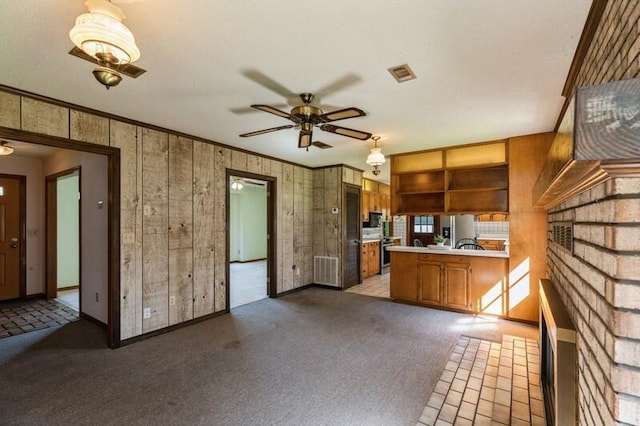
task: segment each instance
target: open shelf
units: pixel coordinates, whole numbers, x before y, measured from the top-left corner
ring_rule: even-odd
[[[444,170],[439,171],[416,173],[398,175],[394,176],[394,180],[397,194],[412,194],[421,193],[442,192],[445,188]]]
[[[508,169],[506,165],[495,167],[489,167],[449,170],[449,182],[448,191],[469,190],[499,190],[508,188]]]
[[[482,212],[508,212],[508,189],[500,190],[477,190],[448,192],[449,199],[447,211],[460,213],[465,212],[471,213]]]
[[[435,213],[444,211],[445,203],[445,196],[443,191],[438,193],[418,194],[409,194],[398,196],[394,198],[395,203],[394,207],[396,211],[392,213],[397,214]]]

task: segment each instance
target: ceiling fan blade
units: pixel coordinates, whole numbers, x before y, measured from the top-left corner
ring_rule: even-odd
[[[282,125],[284,126],[280,126],[272,128],[251,132],[238,135],[241,137],[249,137],[259,135],[276,131],[295,127],[295,125]]]
[[[299,136],[298,148],[304,148],[308,149],[312,142],[311,143],[312,137],[312,133],[311,131],[307,131],[301,130]]]
[[[246,114],[255,113],[257,112],[255,108],[247,107],[237,107],[235,108],[229,108],[229,111],[233,113],[233,114],[242,115]],[[272,105],[272,107],[277,109],[284,108],[288,108],[288,105],[284,104],[275,104],[277,105]]]
[[[251,69],[243,70],[243,75],[249,79],[271,91],[283,97],[288,100],[294,98],[294,99],[298,97],[298,93],[294,93],[277,82],[259,71]]]
[[[357,117],[366,116],[366,114],[363,110],[353,107],[343,109],[326,113],[319,116],[320,122],[330,122],[345,119]]]
[[[293,121],[293,120],[292,116],[288,113],[267,105],[253,104],[255,105],[251,105],[251,107],[256,109],[276,115],[277,115],[281,117],[289,119]]]
[[[314,93],[318,99],[326,97],[332,94],[340,91],[361,81],[361,77],[354,74],[348,74],[327,85]]]
[[[321,130],[353,138],[361,140],[367,140],[371,138],[372,134],[370,133],[347,128],[333,125],[329,124],[325,124],[319,127]]]

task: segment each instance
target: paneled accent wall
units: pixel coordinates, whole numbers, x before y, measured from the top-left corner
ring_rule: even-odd
[[[276,178],[277,227],[276,274],[278,294],[313,283],[314,235],[325,235],[315,232],[314,197],[316,172],[307,168],[218,145],[128,123],[0,90],[0,126],[118,148],[121,162],[121,242],[120,279],[121,339],[126,339],[226,309],[226,169],[233,169]],[[332,202],[327,204],[340,206],[338,197],[343,174],[358,182],[357,172],[341,167],[334,167],[327,172]],[[332,226],[331,253],[339,255],[341,239],[338,216],[330,216]],[[146,319],[145,310],[150,314]]]
[[[556,285],[578,329],[578,387],[579,421],[580,425],[640,424],[640,179],[626,178],[607,181],[549,210],[550,231],[556,221],[573,225],[574,243],[573,253],[548,238],[547,265],[550,277]],[[585,86],[638,77],[640,73],[640,42],[638,20],[640,16],[640,3],[629,1],[609,1],[592,43],[577,78],[577,87]]]
[[[358,186],[362,186],[362,172],[345,166],[336,166],[317,169],[313,171],[313,233],[315,237],[313,241],[313,255],[320,256],[337,257],[341,264],[343,249],[343,224],[342,217],[344,204],[343,195],[343,184],[347,183]],[[342,265],[338,264],[338,287],[342,287]],[[332,208],[338,208],[339,214],[332,214]]]

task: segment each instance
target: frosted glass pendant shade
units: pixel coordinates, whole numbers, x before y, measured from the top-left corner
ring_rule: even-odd
[[[375,147],[376,148],[371,148],[371,152],[368,156],[366,162],[367,164],[372,166],[384,164],[386,160],[384,156],[381,152],[381,148]]]

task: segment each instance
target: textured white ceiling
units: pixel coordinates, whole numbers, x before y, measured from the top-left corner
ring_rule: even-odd
[[[249,138],[238,138],[238,134],[290,123],[286,120],[260,111],[246,111],[254,103],[269,104],[288,110],[296,99],[287,99],[277,92],[330,92],[317,101],[326,110],[354,106],[365,110],[368,116],[335,123],[381,135],[382,152],[388,154],[482,141],[553,130],[563,99],[561,93],[591,2],[587,0],[352,0],[345,1],[253,0],[113,0],[128,15],[125,23],[132,31],[143,56],[136,64],[149,72],[135,80],[127,78],[117,87],[107,91],[91,76],[92,65],[66,54],[73,46],[67,35],[77,16],[86,11],[83,0],[3,0],[0,9],[0,80],[2,84],[306,165],[315,166],[343,163],[363,169],[372,177],[364,161],[372,144],[315,130],[313,138],[335,146],[331,150],[297,149],[297,130],[291,129]],[[400,85],[392,78],[386,68],[408,62],[418,78]],[[270,90],[257,82],[270,80],[279,84],[280,90]],[[388,162],[380,178],[388,177]],[[334,82],[351,82],[332,89]]]

